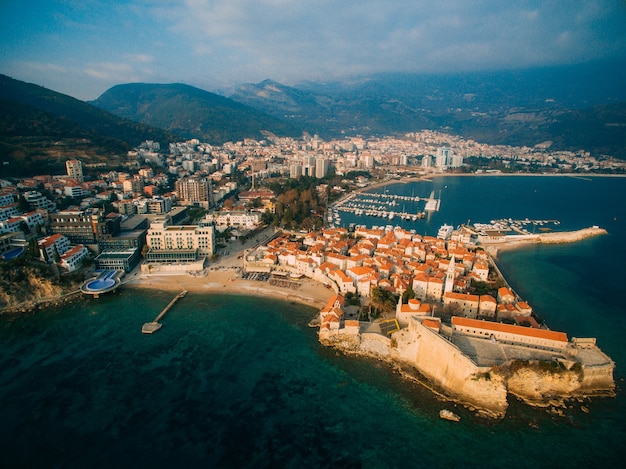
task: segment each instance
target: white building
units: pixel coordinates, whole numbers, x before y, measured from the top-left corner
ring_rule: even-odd
[[[328,159],[324,158],[317,158],[315,161],[315,177],[319,179],[319,178],[323,178],[327,175],[329,166],[329,162]]]
[[[84,181],[82,168],[82,164],[79,160],[74,159],[66,161],[66,165],[67,175],[69,179],[72,179],[80,183]]]
[[[206,215],[205,220],[210,221],[214,221],[216,225],[223,227],[230,227],[242,229],[253,229],[261,223],[262,217],[262,213],[254,211],[250,212],[246,211],[224,211],[222,212],[217,212],[211,215]]]
[[[64,194],[69,197],[78,199],[88,195],[88,192],[83,189],[81,185],[77,184],[69,184],[64,187]]]
[[[5,193],[0,193],[0,207],[12,204],[15,202],[15,199],[12,192],[7,192]]]
[[[54,263],[56,254],[60,256],[70,249],[70,242],[68,238],[60,234],[54,234],[41,239],[38,244],[40,255],[40,259],[46,262]]]
[[[10,218],[18,216],[20,212],[18,203],[12,203],[8,205],[0,206],[0,221],[6,220]]]
[[[211,256],[215,250],[215,226],[211,223],[202,223],[199,225],[169,225],[169,217],[159,217],[151,224],[147,234],[146,241],[147,245],[153,250],[160,251],[183,251],[196,250],[200,254]]]
[[[71,248],[61,255],[60,266],[71,272],[75,271],[81,267],[83,259],[88,256],[89,251],[82,245],[78,245]]]
[[[438,147],[437,150],[435,160],[435,165],[437,168],[441,168],[445,169],[449,166],[451,161],[450,158],[450,147]]]
[[[42,226],[46,223],[41,213],[37,212],[38,211],[34,211],[19,216],[26,224],[30,230],[34,229],[38,226]]]

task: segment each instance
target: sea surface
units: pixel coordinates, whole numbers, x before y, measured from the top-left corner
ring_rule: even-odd
[[[263,298],[190,293],[169,312],[160,331],[148,337],[140,333],[142,323],[152,320],[173,297],[173,293],[125,288],[96,300],[86,297],[73,304],[28,315],[0,315],[0,467],[358,467],[371,468],[458,467],[622,467],[626,452],[626,400],[623,396],[626,322],[624,290],[626,283],[626,178],[508,177],[448,177],[378,189],[400,194],[428,196],[431,190],[441,191],[441,210],[404,227],[434,236],[442,223],[485,222],[498,218],[560,219],[563,230],[598,225],[607,229],[610,234],[569,245],[535,246],[500,254],[499,265],[510,284],[553,328],[577,337],[597,337],[599,346],[616,361],[617,397],[586,400],[584,413],[579,402],[570,402],[562,417],[511,400],[507,417],[499,422],[486,420],[439,398],[420,385],[403,379],[391,368],[376,361],[341,355],[318,344],[315,332],[306,325],[317,311],[299,304]],[[453,410],[463,418],[459,424],[442,420],[437,415],[442,407]],[[377,220],[344,218],[341,223],[382,224]]]

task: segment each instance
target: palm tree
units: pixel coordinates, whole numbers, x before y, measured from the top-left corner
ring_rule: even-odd
[[[389,291],[379,287],[375,287],[371,289],[370,300],[370,305],[378,312],[384,314],[391,313],[396,309],[397,299],[394,294]]]

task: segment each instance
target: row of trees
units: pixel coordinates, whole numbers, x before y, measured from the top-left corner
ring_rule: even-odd
[[[264,217],[265,222],[281,228],[292,229],[314,230],[322,228],[328,193],[320,194],[317,188],[319,181],[310,177],[305,177],[298,180],[290,179],[272,182],[268,184],[269,189],[277,194],[274,214],[267,212]]]

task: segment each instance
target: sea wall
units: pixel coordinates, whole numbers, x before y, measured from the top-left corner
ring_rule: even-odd
[[[508,407],[507,394],[513,395],[531,405],[540,406],[560,405],[566,398],[599,395],[614,395],[613,362],[606,356],[606,363],[587,365],[576,360],[544,361],[511,360],[499,366],[479,366],[444,336],[425,326],[416,318],[411,318],[407,327],[393,333],[390,338],[377,333],[347,333],[342,330],[320,332],[320,342],[347,352],[385,360],[401,367],[405,373],[431,385],[434,390],[489,417],[503,418]],[[604,355],[595,345],[585,345],[586,349],[594,348],[594,353]],[[413,375],[404,364],[418,372]]]
[[[613,377],[614,363],[595,366],[583,366],[583,377],[578,390],[577,393],[587,395],[591,394],[614,395],[615,382]]]
[[[412,365],[423,375],[450,397],[494,417],[503,417],[508,406],[506,398],[507,392],[504,381],[497,375],[492,374],[489,367],[479,367],[459,349],[453,344],[434,331],[424,326],[416,319],[412,317],[408,328],[393,333],[390,355],[392,359]]]

